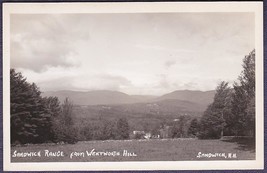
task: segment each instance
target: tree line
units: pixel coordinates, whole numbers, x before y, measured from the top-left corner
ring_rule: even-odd
[[[127,119],[125,118],[117,118],[119,119],[112,120],[108,119],[104,119],[96,121],[85,120],[85,121],[82,120],[78,121],[76,125],[77,129],[77,137],[79,141],[100,140],[118,140],[129,139],[130,133],[129,125]]]
[[[219,84],[216,89],[216,93],[214,97],[214,101],[208,107],[199,121],[195,120],[191,122],[191,130],[198,138],[203,139],[217,139],[223,136],[250,136],[255,138],[255,50],[253,50],[243,59],[243,63],[242,65],[243,69],[241,73],[238,77],[237,82],[236,80],[231,88],[229,85],[229,83],[224,81]]]

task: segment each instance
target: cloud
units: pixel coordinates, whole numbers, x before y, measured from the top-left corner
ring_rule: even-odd
[[[167,69],[176,64],[176,61],[174,60],[168,60],[170,61],[166,61],[164,64]]]
[[[72,83],[73,88],[79,90],[79,89],[86,90],[111,90],[120,91],[120,89],[124,87],[128,87],[132,85],[131,81],[126,78],[122,76],[118,76],[106,74],[99,74],[95,75],[83,75],[75,78],[73,84]],[[89,79],[87,80],[82,80],[84,79]]]
[[[188,82],[183,85],[183,88],[186,89],[193,89],[191,90],[196,89],[198,88],[198,84],[197,83],[192,81],[193,82]]]
[[[85,91],[92,90],[114,90],[118,91],[126,87],[131,87],[132,85],[130,80],[123,76],[117,75],[113,75],[105,73],[94,74],[86,73],[83,71],[79,71],[79,68],[54,67],[52,67],[41,73],[37,72],[27,69],[19,69],[16,71],[22,72],[23,76],[27,76],[27,81],[37,83],[41,90],[41,91],[72,90],[81,90]]]
[[[58,16],[48,15],[23,15],[11,15],[11,66],[14,68],[21,68],[30,69],[37,72],[45,71],[49,67],[53,67],[60,66],[67,67],[78,66],[80,62],[78,58],[76,58],[78,54],[72,46],[80,40],[85,40],[89,39],[88,31],[81,29],[76,29],[76,27],[68,27],[68,21],[64,20],[64,18]],[[78,26],[77,26],[77,28],[82,28]],[[67,23],[62,23],[65,21]]]
[[[75,59],[76,53],[71,49],[69,45],[61,43],[61,41],[41,40],[28,40],[26,39],[20,42],[11,41],[11,62],[13,68],[23,68],[30,69],[37,72],[40,72],[44,70],[49,67],[53,67],[60,66],[66,67],[79,66],[79,60]]]
[[[161,88],[165,88],[165,89],[170,87],[169,81],[167,79],[167,75],[165,74],[161,74],[160,76],[159,87]]]
[[[153,94],[158,95],[170,92],[174,90],[183,89],[210,90],[216,87],[218,79],[229,81],[236,80],[242,69],[242,58],[255,47],[255,35],[254,16],[250,13],[160,13],[102,14],[91,14],[17,14],[11,15],[11,67],[21,70],[31,82],[35,82],[43,90],[59,90],[64,89],[81,90],[104,89],[121,91],[131,94]]]

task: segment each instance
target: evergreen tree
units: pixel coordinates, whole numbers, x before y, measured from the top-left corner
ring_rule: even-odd
[[[190,123],[189,129],[188,130],[188,134],[189,136],[193,136],[196,137],[198,133],[199,129],[199,126],[198,121],[195,117]]]
[[[234,130],[236,135],[251,135],[255,136],[255,50],[253,50],[249,55],[244,57],[243,64],[243,70],[240,75],[237,82],[234,85],[234,90],[232,104],[232,112],[233,116],[232,120],[234,124]]]
[[[46,109],[40,94],[39,88],[33,83],[33,84],[28,83],[21,73],[17,73],[14,69],[10,69],[10,101],[11,105],[10,109],[11,113],[11,143],[40,143],[49,141],[51,137],[51,116]]]
[[[54,120],[54,129],[56,141],[61,141],[69,143],[73,143],[77,142],[76,134],[76,130],[74,126],[73,108],[73,104],[70,102],[68,98],[66,98],[61,106],[61,112],[58,117],[55,117]]]
[[[200,123],[200,127],[198,137],[201,139],[216,139],[220,138],[221,127],[222,123],[220,115],[218,118],[218,114],[214,114],[212,106],[212,104],[208,106],[208,107],[201,118]]]
[[[120,118],[117,122],[117,133],[116,138],[119,139],[128,139],[129,137],[129,126],[128,122],[126,118]]]
[[[57,130],[56,132],[56,127],[54,127],[58,124],[55,123],[59,117],[61,113],[62,110],[61,109],[60,103],[57,97],[45,97],[44,96],[43,101],[45,105],[45,107],[51,116],[51,138],[53,141],[57,141],[56,136]]]
[[[181,138],[186,137],[186,129],[185,131],[186,125],[186,118],[184,116],[180,116],[182,117],[179,117],[179,121],[177,121],[173,122],[173,125],[171,129],[171,134],[172,138]]]
[[[45,104],[46,108],[47,109],[49,110],[51,115],[53,116],[51,117],[56,117],[60,116],[61,110],[61,108],[59,100],[57,97],[44,97],[43,100]]]
[[[114,122],[110,120],[108,121],[107,119],[103,119],[101,123],[101,130],[100,139],[103,140],[115,139],[116,137],[116,126],[115,122]]]
[[[225,117],[231,113],[231,90],[228,86],[228,82],[221,82],[218,86],[215,94],[213,103],[210,105],[204,113],[201,119],[200,124],[200,130],[199,137],[202,138],[219,138],[224,135],[223,134],[226,123],[225,122]]]

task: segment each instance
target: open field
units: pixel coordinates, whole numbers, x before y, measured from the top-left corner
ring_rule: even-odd
[[[255,159],[255,151],[250,146],[239,141],[204,140],[192,139],[163,139],[141,140],[128,140],[122,141],[123,140],[104,141],[89,141],[79,142],[75,144],[43,144],[37,145],[17,146],[11,148],[11,157],[16,151],[16,156],[19,156],[18,153],[33,152],[37,156],[17,157],[12,157],[11,162],[81,162],[104,161],[176,161],[199,160],[246,160]],[[213,154],[218,153],[216,157],[208,157],[208,155],[200,155],[203,157],[198,158],[199,152],[209,154],[209,153]],[[228,158],[228,153],[236,154],[237,158]],[[56,154],[60,156],[51,156]],[[131,156],[127,155],[131,152]],[[223,154],[218,155],[219,153]]]

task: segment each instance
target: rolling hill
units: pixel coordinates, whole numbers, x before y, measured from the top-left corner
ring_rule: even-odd
[[[105,105],[126,104],[139,103],[152,102],[156,102],[166,100],[177,100],[190,102],[195,104],[206,105],[206,106],[212,102],[215,92],[214,90],[208,91],[202,92],[204,91],[181,90],[179,90],[163,95],[159,97],[150,95],[129,95],[121,92],[115,91],[103,90],[89,91],[85,92],[81,91],[74,91],[64,90],[60,91],[52,91],[41,93],[45,97],[53,96],[57,96],[62,103],[67,96],[74,104],[79,105]]]
[[[183,90],[178,90],[164,95],[155,99],[158,101],[171,99],[182,100],[192,102],[200,105],[204,105],[206,106],[212,103],[214,95],[215,95],[215,90],[207,91],[201,91]]]
[[[73,91],[64,90],[60,91],[45,92],[41,96],[57,96],[62,103],[67,96],[75,105],[82,106],[90,106],[105,105],[109,105],[113,108],[117,108],[121,111],[127,111],[138,113],[146,113],[150,112],[154,114],[158,112],[162,113],[189,112],[203,112],[212,101],[215,93],[215,91],[208,91],[204,92],[200,91],[179,90],[163,95],[159,97],[148,95],[128,95],[124,93],[116,91],[100,90],[84,92],[80,91]]]
[[[63,102],[66,97],[68,97],[74,104],[79,105],[106,105],[123,104],[127,104],[140,102],[143,99],[132,97],[124,93],[115,91],[101,90],[91,91],[85,92],[79,91],[75,91],[62,90],[62,91],[43,92],[42,96],[55,96],[59,98],[60,102]]]

